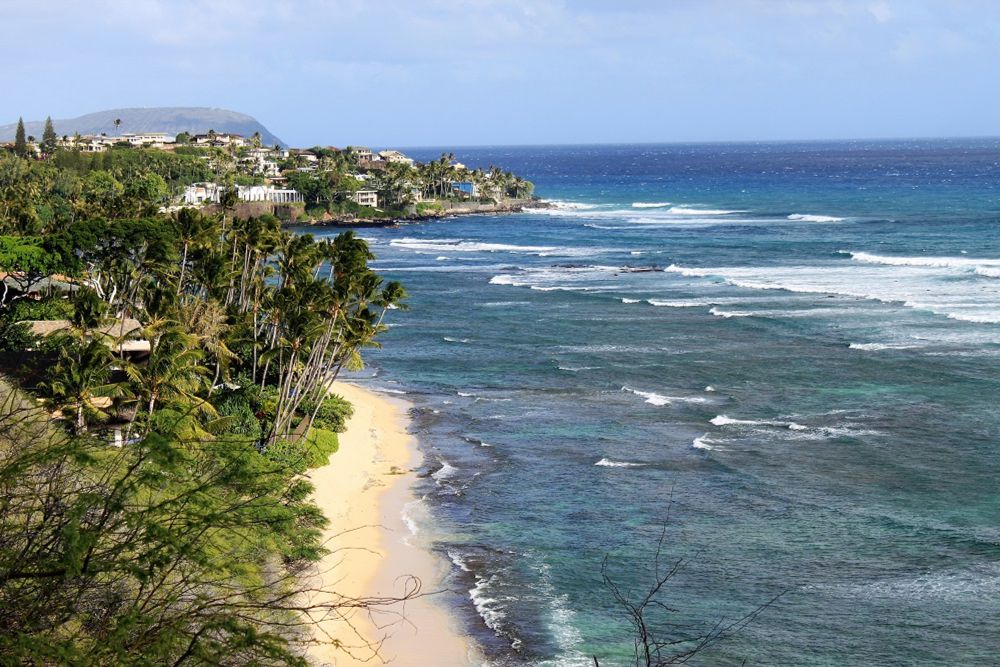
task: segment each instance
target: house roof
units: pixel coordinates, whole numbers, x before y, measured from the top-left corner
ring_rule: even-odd
[[[120,338],[140,332],[143,326],[137,319],[127,318],[123,320],[118,320],[97,330],[101,333],[112,338]],[[72,324],[69,320],[27,320],[22,323],[28,324],[31,333],[38,336],[48,336],[71,328]]]

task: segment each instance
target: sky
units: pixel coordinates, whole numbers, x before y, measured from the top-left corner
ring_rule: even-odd
[[[118,106],[211,106],[249,113],[291,145],[459,146],[464,145],[779,140],[1000,135],[1000,2],[991,0],[51,0],[0,0],[0,58],[4,72],[0,124],[25,119],[64,118]]]

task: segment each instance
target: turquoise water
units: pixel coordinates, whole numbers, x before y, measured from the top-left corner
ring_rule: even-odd
[[[627,623],[600,582],[600,566],[606,554],[616,577],[636,592],[648,581],[651,555],[669,511],[666,554],[690,560],[665,591],[674,621],[697,629],[745,614],[785,590],[784,595],[740,634],[700,655],[699,664],[823,665],[1000,664],[1000,141],[488,148],[456,151],[468,166],[502,165],[528,177],[557,208],[545,212],[448,220],[362,232],[372,242],[380,272],[407,285],[412,310],[393,312],[383,349],[371,353],[367,382],[386,391],[406,391],[428,462],[419,487],[439,552],[453,563],[451,604],[497,665],[548,665],[627,664],[632,646]]]

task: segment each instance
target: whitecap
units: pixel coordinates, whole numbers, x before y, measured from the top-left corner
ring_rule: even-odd
[[[645,402],[658,407],[669,405],[675,402],[700,403],[706,403],[710,400],[704,397],[692,396],[682,397],[670,396],[666,396],[655,393],[638,390],[627,386],[623,386],[620,391],[632,393],[645,399]]]
[[[672,202],[634,202],[630,205],[634,208],[644,209],[655,208],[662,208],[670,205]]]
[[[901,344],[877,343],[850,343],[848,347],[851,349],[866,351],[899,350],[914,349],[920,346]]]
[[[446,336],[442,339],[447,342],[454,343],[465,344],[470,342],[470,339],[466,338],[460,338],[462,339]]]
[[[764,420],[744,420],[731,418],[726,415],[719,415],[708,421],[713,425],[718,426],[740,425],[751,426],[764,426],[785,428],[795,431],[804,431],[810,428],[795,422],[786,421]]]
[[[890,256],[878,255],[866,252],[859,252],[839,251],[850,255],[852,260],[864,263],[898,266],[942,268],[956,269],[976,272],[987,277],[1000,277],[1000,273],[992,274],[993,270],[1000,269],[1000,260],[990,258],[976,259],[976,258],[936,256],[917,257],[911,256]]]
[[[624,297],[620,299],[623,304],[631,304],[638,303],[642,300],[638,299],[634,299]]]
[[[611,460],[607,458],[602,458],[593,465],[603,467],[640,467],[646,464],[633,462]]]
[[[430,239],[402,238],[390,241],[390,246],[417,251],[458,252],[502,252],[527,253],[550,252],[558,249],[554,247],[544,246],[523,246],[508,244],[478,242],[459,239]]]
[[[656,307],[673,307],[677,308],[702,307],[711,305],[710,302],[689,299],[681,300],[648,299],[647,303]]]
[[[645,402],[655,406],[664,406],[670,404],[671,400],[667,397],[651,392],[642,391],[623,386],[621,390],[626,392],[630,392],[645,399]]]
[[[750,317],[755,315],[755,313],[748,311],[726,311],[719,309],[716,306],[709,309],[709,313],[715,316],[728,319],[731,318],[735,318]]]
[[[727,215],[747,212],[740,210],[708,209],[699,209],[682,206],[676,206],[668,209],[668,213],[675,215],[687,215],[691,216],[704,215],[712,216],[719,215]]]
[[[694,439],[692,443],[692,447],[697,449],[708,450],[714,450],[715,448],[713,445],[718,443],[709,439],[706,434]]]
[[[844,220],[844,218],[840,217],[825,215],[801,214],[792,214],[787,216],[787,220],[809,222],[826,223],[839,222]]]
[[[452,465],[451,463],[444,459],[440,459],[441,467],[430,476],[436,480],[444,480],[452,477],[458,473],[458,468]]]

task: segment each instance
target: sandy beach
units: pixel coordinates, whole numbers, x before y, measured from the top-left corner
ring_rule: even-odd
[[[420,578],[423,593],[439,591],[445,565],[424,547],[403,521],[404,511],[414,499],[412,486],[421,457],[414,439],[407,431],[409,403],[350,384],[337,382],[331,390],[354,405],[354,413],[340,439],[340,450],[330,457],[330,464],[309,473],[315,488],[314,499],[330,521],[324,538],[331,552],[319,564],[316,585],[352,598],[403,597],[412,585],[412,577]],[[458,593],[440,592],[374,611],[348,610],[341,617],[330,613],[317,623],[314,634],[323,644],[311,646],[307,654],[313,664],[342,666],[390,663],[401,667],[431,665],[472,665],[478,661],[472,644],[461,635],[443,605]],[[312,597],[312,603],[330,602],[334,597],[321,593]]]

